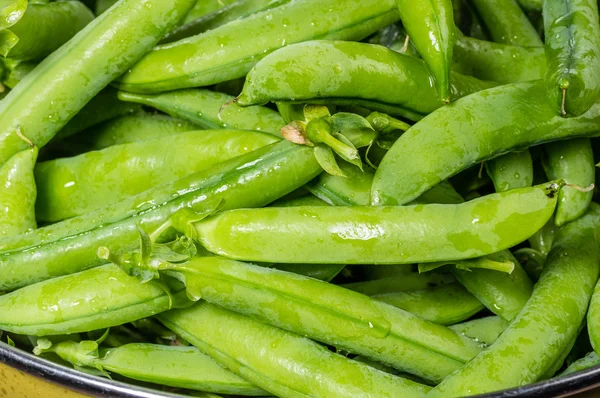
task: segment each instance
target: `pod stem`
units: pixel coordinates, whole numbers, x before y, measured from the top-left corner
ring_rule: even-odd
[[[35,146],[35,144],[28,138],[22,133],[20,124],[18,125],[16,129],[16,135],[27,144],[30,148],[34,148]]]

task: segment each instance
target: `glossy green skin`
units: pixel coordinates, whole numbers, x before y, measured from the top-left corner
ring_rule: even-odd
[[[94,19],[93,13],[82,3],[78,1],[65,1],[61,2],[41,4],[30,3],[23,17],[14,25],[9,28],[15,39],[14,45],[4,42],[0,49],[0,54],[5,57],[20,60],[33,60],[42,58],[50,54],[72,38],[76,33],[80,31]]]
[[[475,77],[482,80],[487,80],[505,84],[539,79],[543,78],[546,71],[546,62],[544,49],[537,47],[526,47],[490,42],[460,35],[454,48],[453,69],[457,72]]]
[[[371,296],[376,295],[406,291],[422,290],[452,283],[457,280],[450,274],[445,274],[432,272],[422,274],[416,273],[411,273],[404,275],[390,276],[373,280],[346,284],[342,285],[344,288]]]
[[[530,151],[526,150],[519,152],[512,152],[486,162],[486,168],[487,172],[494,184],[496,192],[503,192],[511,189],[527,187],[532,185],[533,181],[533,165]]]
[[[372,296],[373,298],[387,303],[421,317],[434,323],[445,325],[451,325],[465,320],[476,314],[485,308],[481,303],[460,284],[455,283],[422,290],[401,292],[382,294]]]
[[[554,183],[530,188],[518,189],[491,195],[458,205],[424,205],[389,207],[320,207],[268,208],[252,210],[240,209],[222,213],[194,224],[199,243],[209,251],[229,258],[251,261],[295,263],[352,264],[400,264],[464,259],[477,257],[501,251],[525,240],[544,225],[554,212],[558,195]]]
[[[278,140],[270,135],[257,132],[234,130],[201,130],[185,132],[157,139],[114,146],[98,151],[88,152],[75,157],[58,159],[40,163],[36,166],[35,174],[38,191],[38,200],[36,208],[37,219],[41,221],[54,222],[84,214],[110,205],[147,190],[211,167],[216,164],[276,142]]]
[[[23,133],[39,147],[43,146],[78,112],[103,88],[126,70],[168,31],[179,22],[193,5],[194,0],[123,0],[109,13],[105,13],[90,23],[71,40],[44,60],[24,79],[20,82],[0,104],[0,164],[5,162],[18,151],[26,148],[26,144],[13,133],[19,125]]]
[[[33,284],[7,294],[0,296],[0,329],[15,333],[38,336],[68,334],[107,328],[144,318],[170,309],[168,296],[160,286],[153,284],[140,284],[139,280],[128,275],[115,265],[103,266]],[[191,304],[186,298],[183,287],[174,285],[172,289],[175,306],[187,306]]]
[[[95,8],[94,10],[96,15],[99,15],[105,12],[117,2],[119,0],[95,0]]]
[[[272,268],[284,271],[306,276],[311,278],[329,282],[345,268],[345,265],[325,265],[303,264],[276,264]]]
[[[181,272],[185,277],[187,291],[221,307],[248,315],[257,320],[337,347],[346,351],[366,356],[437,383],[479,353],[480,347],[469,339],[464,338],[442,326],[434,324],[402,310],[363,295],[332,284],[285,272],[233,261],[216,257],[193,258]]]
[[[107,350],[102,357],[93,362],[100,365],[104,369],[137,380],[163,385],[209,392],[235,395],[252,396],[263,396],[268,395],[265,391],[225,369],[211,358],[194,347],[187,346],[169,346],[140,343],[136,344],[130,344]]]
[[[450,68],[452,63],[453,51],[456,39],[452,0],[396,0],[401,20],[411,39],[434,77],[438,94],[442,101],[449,102],[451,97],[450,80]]]
[[[37,227],[35,215],[36,191],[36,187],[33,172],[38,153],[37,148],[33,148],[21,152],[15,155],[6,163],[0,167],[0,238],[24,233],[34,229]]]
[[[594,104],[600,94],[600,25],[596,0],[546,0],[544,4],[544,27],[546,39],[545,50],[548,67],[545,79],[550,104],[557,114],[562,114],[566,116],[579,116],[588,111]],[[566,90],[563,109],[563,90]]]
[[[169,43],[197,35],[218,27],[235,20],[245,18],[255,13],[271,9],[290,2],[292,0],[239,0],[231,4],[202,17],[188,22],[169,33],[159,44]]]
[[[245,379],[277,396],[284,397],[389,397],[423,397],[430,387],[388,374],[356,361],[349,360],[308,339],[254,320],[249,317],[226,310],[205,302],[201,302],[186,311],[170,311],[159,318],[166,326],[210,356],[219,363]]]
[[[542,143],[581,136],[595,136],[600,118],[600,104],[595,105],[590,111],[581,117],[565,119],[557,115],[545,103],[546,93],[542,80],[501,86],[470,95],[457,101],[452,106],[439,109],[412,127],[398,139],[382,161],[375,175],[371,193],[371,203],[377,205],[391,205],[407,203],[437,184],[477,163],[511,152]]]
[[[147,114],[144,113],[119,117],[100,124],[86,131],[86,133],[79,136],[77,141],[82,143],[91,150],[100,150],[114,145],[118,145],[144,141],[163,137],[174,134],[199,129],[196,125],[185,120],[158,114]]]
[[[590,139],[582,138],[547,144],[544,148],[545,154],[543,165],[548,179],[564,179],[567,183],[576,185],[580,187],[587,188],[595,182],[595,163]],[[560,191],[555,220],[556,225],[561,226],[578,218],[586,212],[592,200],[593,192],[581,192],[571,187]]]
[[[532,10],[541,11],[543,7],[543,0],[518,0],[518,2],[522,8],[526,9],[527,10]]]
[[[139,237],[136,224],[148,231],[153,231],[168,220],[174,213],[183,208],[190,208],[197,211],[204,211],[214,207],[221,198],[225,209],[263,206],[302,186],[322,172],[321,168],[314,157],[312,148],[281,142],[230,160],[171,183],[152,189],[105,208],[15,237],[0,240],[0,290],[10,290],[46,279],[68,274],[101,265],[103,261],[97,257],[97,247],[106,246],[115,254],[127,253],[139,248]]]
[[[242,92],[238,98],[238,104],[244,106],[265,104],[270,101],[285,101],[314,103],[324,99],[329,104],[342,104],[346,101],[374,110],[380,110],[385,113],[404,116],[412,120],[417,120],[443,105],[433,84],[434,79],[423,60],[401,54],[381,46],[354,42],[332,41],[312,41],[285,47],[266,57],[253,68],[248,75]],[[457,74],[452,74],[451,94],[453,99],[490,87],[492,84]]]
[[[588,332],[590,337],[590,341],[595,351],[600,351],[600,284],[597,284],[594,290],[587,315],[587,322]],[[579,221],[573,222],[575,223]]]
[[[535,286],[532,296],[519,315],[502,334],[491,347],[484,351],[468,364],[438,385],[429,395],[443,397],[472,395],[515,387],[535,382],[547,373],[574,341],[584,320],[590,298],[598,276],[598,265],[600,261],[600,249],[596,240],[596,236],[600,223],[600,208],[594,205],[586,216],[562,228],[539,281]]]
[[[487,345],[492,345],[504,331],[508,327],[509,323],[501,318],[496,316],[488,316],[490,317],[481,318],[465,322],[450,326],[449,328],[461,334],[474,339],[475,341],[484,343]]]
[[[171,115],[194,123],[204,128],[213,129],[225,128],[261,131],[281,136],[280,129],[286,124],[278,113],[266,107],[255,107],[243,108],[232,102],[233,97],[225,94],[202,89],[189,89],[157,94],[138,94],[123,92],[119,92],[119,97],[122,101],[126,101],[138,103],[153,107]]]
[[[497,253],[490,257],[498,261],[512,261],[515,266],[513,272],[509,274],[487,269],[472,269],[468,271],[455,268],[452,271],[457,280],[492,312],[509,322],[516,318],[531,296],[533,289],[533,284],[524,269],[508,250]]]
[[[537,32],[525,14],[519,6],[516,0],[470,0],[483,20],[494,42],[499,43],[531,47],[538,46],[544,46]]]
[[[319,39],[360,40],[398,19],[398,15],[394,0],[357,0],[340,5],[339,0],[305,0],[291,2],[275,9],[254,14],[242,20],[234,21],[200,35],[157,47],[145,56],[117,82],[124,91],[137,92],[159,92],[191,87],[205,86],[242,77],[262,58],[275,50],[290,44]]]
[[[236,3],[241,0],[198,0],[196,4],[189,12],[185,18],[183,22],[187,23],[191,21],[202,17]]]
[[[565,369],[559,376],[564,376],[573,373],[581,371],[587,369],[600,365],[600,357],[594,352],[590,352],[584,357],[574,362]]]

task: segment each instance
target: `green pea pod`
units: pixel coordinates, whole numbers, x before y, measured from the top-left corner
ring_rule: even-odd
[[[192,21],[227,7],[239,1],[240,0],[204,0],[202,1],[198,1],[195,6],[191,9],[187,15],[184,20],[185,23]]]
[[[329,282],[345,268],[345,265],[325,265],[303,264],[278,264],[272,267],[274,268],[283,271],[297,274],[320,280]]]
[[[109,147],[100,151],[88,152],[75,157],[59,159],[40,163],[36,166],[35,176],[38,189],[38,200],[36,210],[37,219],[41,221],[54,222],[88,213],[102,208],[157,186],[179,179],[227,160],[273,143],[278,140],[270,135],[257,132],[234,130],[202,130],[182,133],[157,139]]]
[[[590,352],[584,357],[574,362],[565,369],[564,371],[560,373],[559,377],[584,370],[600,365],[600,357],[594,352]]]
[[[140,113],[138,114],[123,116],[109,120],[89,129],[83,134],[77,135],[76,142],[80,143],[91,150],[101,150],[112,146],[155,139],[178,133],[196,130],[198,127],[194,124],[185,120],[173,118],[165,115]]]
[[[157,47],[143,58],[117,81],[122,90],[133,92],[159,92],[191,87],[205,86],[242,77],[262,58],[277,49],[290,44],[318,39],[359,40],[399,19],[394,0],[358,0],[342,4],[337,0],[305,0],[291,2],[271,10],[258,13],[241,20],[234,21],[205,33],[172,43]]]
[[[23,151],[15,155],[7,162],[0,167],[0,237],[5,237],[24,233],[34,229],[37,227],[35,215],[36,191],[35,181],[33,177],[33,172],[38,152],[36,147]]]
[[[249,317],[226,310],[205,302],[201,302],[186,311],[170,311],[158,317],[166,326],[210,356],[223,366],[254,384],[277,396],[284,397],[304,397],[313,396],[334,397],[338,396],[365,397],[376,395],[380,397],[396,397],[401,396],[418,397],[423,396],[430,388],[424,385],[383,372],[361,363],[343,357],[308,339],[256,321]]]
[[[559,178],[564,179],[567,183],[576,185],[583,188],[587,188],[594,184],[595,178],[594,156],[590,140],[582,138],[547,144],[544,148],[546,155],[542,164],[549,179]],[[560,192],[555,219],[555,223],[559,227],[580,217],[586,212],[592,200],[593,192],[582,192],[575,189],[569,189]]]
[[[600,103],[582,117],[565,119],[555,114],[551,108],[542,105],[546,97],[543,81],[533,81],[500,86],[458,100],[451,109],[441,108],[416,124],[399,138],[388,152],[375,174],[371,194],[371,203],[377,205],[403,204],[411,201],[427,190],[470,166],[512,151],[517,151],[533,145],[582,136],[595,136],[600,118]]]
[[[281,142],[260,149],[219,164],[169,184],[160,186],[99,210],[36,230],[19,236],[0,240],[0,290],[11,290],[50,278],[68,274],[101,265],[104,261],[97,257],[98,246],[111,246],[117,254],[130,252],[139,246],[138,225],[152,231],[165,223],[180,209],[187,208],[203,211],[213,208],[218,201],[223,200],[222,208],[251,207],[263,206],[302,186],[320,174],[322,170],[314,156],[312,148]]]
[[[506,249],[525,240],[544,225],[554,212],[560,184],[549,183],[529,188],[525,188],[494,194],[462,204],[454,205],[423,205],[392,207],[323,207],[271,208],[227,211],[194,224],[195,234],[200,244],[211,252],[234,259],[265,262],[343,264],[395,264],[452,260],[479,257]],[[519,220],[514,219],[515,212],[519,214]],[[440,230],[439,224],[448,226]]]
[[[554,110],[564,116],[580,116],[589,110],[594,104],[600,94],[600,26],[597,1],[593,0],[549,0],[544,2],[544,28],[546,40],[545,48],[548,67],[545,79],[548,96],[551,105]]]
[[[544,46],[536,30],[520,7],[516,0],[471,0],[472,3],[484,22],[494,42],[514,45],[539,47]]]
[[[96,15],[98,16],[107,11],[108,9],[116,4],[118,0],[96,0],[95,3],[95,8],[94,10]]]
[[[548,262],[539,281],[536,285],[532,296],[518,316],[492,345],[464,367],[446,379],[430,392],[429,396],[436,397],[461,396],[478,394],[515,387],[535,382],[547,372],[563,354],[564,350],[575,341],[585,316],[594,285],[598,277],[598,265],[600,261],[600,250],[596,237],[600,222],[600,207],[594,204],[585,216],[563,227],[549,256]]]
[[[266,392],[224,368],[207,355],[202,353],[196,347],[174,346],[138,343],[130,344],[111,349],[98,349],[98,344],[93,341],[76,342],[72,341],[61,342],[41,351],[56,353],[63,359],[73,363],[78,366],[116,373],[131,379],[179,388],[183,388],[214,393],[248,396],[265,396]]]
[[[491,316],[489,317],[481,318],[449,326],[449,328],[461,334],[474,339],[475,341],[483,343],[487,345],[492,345],[504,331],[508,327],[509,323],[501,318],[496,316]]]
[[[425,63],[421,60],[392,51],[382,46],[353,42],[331,41],[313,41],[285,47],[264,58],[249,72],[243,90],[237,100],[238,104],[244,106],[265,104],[270,101],[276,102],[285,101],[308,103],[321,103],[347,105],[356,105],[413,120],[418,120],[443,105],[432,83],[433,78]],[[490,87],[490,83],[453,73],[451,77],[452,83],[452,100]],[[294,69],[289,68],[290,62],[295,64]]]
[[[486,162],[486,169],[495,186],[496,192],[506,191],[511,189],[527,187],[532,185],[533,181],[533,165],[530,151],[526,150],[521,152],[515,152],[504,155]]]
[[[270,204],[270,206],[277,207],[286,207],[309,206],[327,206],[328,203],[310,194],[306,194],[308,195],[298,197],[290,198],[285,197],[278,200]]]
[[[438,93],[442,101],[449,103],[451,98],[450,77],[450,67],[452,62],[453,50],[456,39],[452,0],[412,0],[396,0],[402,22],[414,44],[428,66],[435,80]]]
[[[175,117],[190,121],[203,128],[214,129],[224,128],[262,131],[276,135],[281,136],[280,129],[286,124],[278,113],[265,107],[255,107],[243,108],[232,102],[234,98],[228,95],[203,89],[190,89],[152,95],[148,94],[136,94],[124,92],[119,92],[119,98],[123,101],[138,103],[156,108]]]
[[[341,285],[345,288],[360,293],[371,296],[397,292],[422,290],[452,283],[457,280],[450,274],[431,272],[425,274],[413,273],[405,275],[390,276],[372,280]]]
[[[126,70],[142,55],[146,52],[168,31],[177,24],[194,4],[194,0],[122,0],[109,13],[105,13],[90,23],[72,39],[39,64],[25,79],[20,82],[0,104],[0,165],[13,155],[27,146],[19,139],[13,134],[19,125],[22,132],[39,147],[43,146],[88,102],[107,85]]]
[[[543,7],[543,0],[518,0],[518,2],[522,8],[528,10],[541,11]]]
[[[485,307],[460,284],[455,283],[422,290],[399,292],[374,295],[373,298],[387,303],[402,309],[437,324],[448,325],[463,321],[478,313]]]
[[[166,36],[159,44],[169,43],[197,35],[218,27],[235,20],[245,18],[255,13],[272,9],[292,1],[290,0],[239,0],[231,4],[213,12],[191,21],[175,29]]]
[[[525,47],[514,45],[503,44],[480,40],[465,36],[459,35],[454,49],[453,70],[463,74],[473,76],[479,79],[493,81],[504,84],[541,79],[546,71],[546,62],[544,49],[537,47]]]

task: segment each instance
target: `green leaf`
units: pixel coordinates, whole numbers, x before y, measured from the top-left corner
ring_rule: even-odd
[[[373,141],[377,140],[379,135],[372,127],[366,119],[359,115],[351,113],[340,112],[332,116],[331,121],[333,133],[340,133],[346,137],[353,147],[358,148],[366,147],[372,144]]]
[[[18,36],[11,31],[6,29],[4,30],[0,30],[0,56],[7,57],[14,46],[18,43],[19,39]]]
[[[388,134],[394,131],[407,131],[411,126],[407,123],[383,113],[377,112],[373,112],[366,118],[371,126],[376,130],[383,134]]]
[[[314,147],[314,154],[317,161],[324,171],[333,176],[347,177],[339,167],[336,160],[332,150],[327,146],[322,144]]]
[[[39,338],[36,345],[33,350],[34,355],[40,355],[47,352],[51,352],[53,351],[52,347],[52,343],[49,339],[45,338]]]
[[[331,116],[330,112],[327,106],[319,105],[306,105],[304,108],[304,115],[305,121],[309,122],[316,119],[320,119],[332,117]]]
[[[333,133],[332,136],[344,145],[343,150],[336,150],[337,146],[332,148],[342,159],[358,167],[363,172],[363,167],[361,159],[358,151],[348,139],[344,135],[337,133]]]
[[[10,336],[7,335],[6,338],[7,336],[7,344],[12,347],[16,347],[15,343],[14,342],[10,337]]]

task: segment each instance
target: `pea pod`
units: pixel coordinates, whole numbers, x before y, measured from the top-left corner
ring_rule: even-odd
[[[536,285],[532,296],[518,316],[494,343],[463,368],[446,379],[430,392],[429,396],[461,396],[477,394],[519,386],[536,381],[548,371],[563,354],[564,350],[576,339],[585,316],[594,285],[598,277],[598,265],[600,261],[600,249],[595,236],[600,225],[600,208],[595,204],[584,217],[563,227],[549,256],[548,262],[539,281]]]
[[[204,86],[242,77],[262,58],[271,52],[286,45],[316,39],[359,40],[398,19],[398,14],[394,0],[358,0],[342,4],[335,0],[305,0],[291,2],[271,10],[255,14],[247,18],[229,23],[200,35],[157,47],[145,56],[123,76],[119,79],[118,84],[123,90],[133,92],[159,92],[191,87]]]
[[[450,274],[431,272],[423,274],[415,273],[411,273],[407,275],[390,276],[383,278],[360,282],[356,282],[342,285],[344,288],[371,296],[396,292],[422,290],[452,283],[457,280]]]
[[[475,341],[484,343],[487,345],[492,345],[504,331],[510,323],[497,316],[488,316],[490,317],[480,318],[474,320],[461,323],[450,326],[449,328],[456,331],[461,334],[474,339]]]
[[[95,370],[110,371],[132,379],[142,381],[174,387],[217,393],[248,396],[265,396],[266,392],[224,368],[208,356],[202,353],[194,347],[176,346],[166,346],[153,344],[133,343],[111,349],[98,349],[98,344],[93,341],[64,341],[38,351],[55,353],[63,359],[80,367],[84,366]]]
[[[600,357],[594,352],[590,352],[584,357],[574,362],[565,369],[559,376],[564,376],[573,373],[581,371],[587,369],[600,365]]]
[[[108,9],[116,4],[118,0],[96,0],[95,3],[95,7],[94,11],[96,15],[99,15],[107,11]]]
[[[34,229],[37,227],[35,215],[36,191],[35,181],[33,178],[33,172],[38,152],[36,147],[17,153],[7,162],[0,167],[0,237],[5,237],[20,234]]]
[[[546,174],[550,179],[559,178],[563,179],[568,183],[587,188],[594,184],[595,178],[594,156],[591,145],[590,140],[583,138],[548,144],[544,147],[546,156],[543,163]],[[582,192],[572,189],[560,191],[555,220],[556,225],[561,226],[576,219],[584,214],[592,201],[593,192]]]
[[[65,1],[53,3],[41,4],[30,2],[21,18],[13,25],[6,29],[0,31],[0,56],[18,60],[33,60],[45,57],[67,42],[94,19],[93,13],[82,3],[78,1]]]
[[[453,50],[456,40],[452,0],[419,1],[397,0],[400,17],[404,26],[435,79],[437,90],[440,97],[446,103],[450,102],[451,93],[450,84],[450,68],[452,61]]]
[[[600,94],[600,26],[597,1],[593,0],[549,0],[544,2],[543,16],[546,41],[545,49],[548,67],[545,79],[547,91],[550,103],[555,112],[565,116],[580,116],[589,110],[594,104]]]
[[[138,103],[156,108],[175,117],[190,121],[203,128],[212,129],[227,128],[262,131],[276,135],[281,136],[280,130],[285,124],[281,116],[274,111],[264,107],[258,107],[242,108],[232,103],[233,97],[221,93],[199,89],[191,89],[151,95],[147,94],[136,94],[124,92],[119,92],[119,98],[123,101]]]
[[[210,356],[219,363],[245,379],[271,393],[281,397],[338,396],[366,397],[375,394],[380,397],[415,396],[423,396],[430,388],[424,385],[382,372],[359,362],[350,360],[332,352],[308,339],[256,321],[246,316],[225,310],[205,302],[201,302],[186,311],[170,311],[159,318],[166,326]]]
[[[27,146],[16,137],[14,133],[18,125],[23,133],[39,147],[43,146],[91,99],[107,85],[126,70],[182,18],[193,5],[194,0],[123,0],[115,6],[110,13],[105,13],[90,23],[72,39],[39,64],[25,79],[20,82],[0,104],[0,164],[5,162],[13,155]]]
[[[375,174],[371,194],[372,203],[378,205],[404,204],[411,201],[427,190],[470,166],[506,153],[542,143],[582,136],[594,136],[600,119],[600,105],[596,105],[582,117],[565,119],[558,116],[548,107],[544,105],[545,91],[542,80],[501,86],[468,96],[457,101],[451,109],[441,108],[411,128],[398,139],[386,155]]]
[[[491,160],[486,163],[486,169],[495,186],[496,192],[500,192],[512,189],[531,186],[533,182],[533,165],[531,155],[528,150],[520,152],[513,152]]]
[[[197,19],[227,7],[235,3],[240,0],[206,0],[202,1],[198,1],[194,6],[189,12],[185,18],[184,22],[187,23],[190,21]]]
[[[544,225],[554,211],[560,185],[555,182],[528,188],[518,189],[491,195],[459,205],[422,205],[395,207],[344,207],[268,208],[252,210],[235,210],[222,213],[194,224],[195,234],[200,244],[211,252],[231,258],[252,261],[295,263],[301,259],[305,263],[344,264],[395,264],[463,259],[477,257],[501,251],[525,240]],[[518,226],[513,219],[514,212],[520,214]],[[449,219],[453,223],[440,230],[439,225],[446,225]]]
[[[184,177],[224,161],[273,143],[276,139],[269,135],[257,132],[230,130],[202,130],[182,133],[152,140],[115,146],[99,151],[89,152],[75,157],[60,159],[39,163],[36,167],[36,181],[38,189],[38,198],[36,214],[38,220],[53,222],[81,215],[107,206],[152,188]]]
[[[518,0],[518,1],[522,8],[529,10],[541,11],[543,7],[543,0]]]
[[[154,230],[171,218],[181,208],[207,209],[223,198],[225,208],[263,206],[307,183],[323,171],[314,157],[312,148],[281,142],[257,150],[217,165],[210,169],[193,174],[175,182],[160,186],[102,209],[58,223],[12,238],[0,240],[0,290],[10,290],[46,279],[68,274],[101,265],[103,261],[97,257],[97,248],[102,245],[112,246],[118,252],[126,253],[136,248],[139,240],[137,225]]]
[[[306,103],[351,104],[414,120],[418,120],[427,114],[442,106],[435,88],[432,84],[433,78],[423,61],[415,58],[400,54],[381,46],[353,42],[331,41],[313,41],[285,47],[264,58],[249,72],[243,90],[237,100],[238,104],[244,106],[265,104],[270,101],[275,102],[286,101]],[[453,73],[451,90],[452,100],[489,87],[493,84]],[[292,70],[289,65],[293,60],[295,66]],[[318,63],[313,59],[320,59]]]

